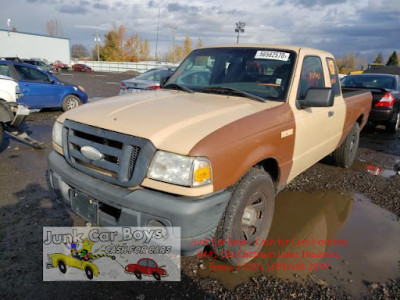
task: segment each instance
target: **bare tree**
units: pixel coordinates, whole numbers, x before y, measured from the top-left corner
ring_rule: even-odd
[[[81,44],[73,44],[71,47],[71,57],[76,58],[80,58],[89,56],[89,53],[86,47]]]
[[[46,26],[46,31],[49,36],[54,36],[52,37],[59,36],[63,36],[63,28],[60,22],[56,19],[51,19],[47,21]]]

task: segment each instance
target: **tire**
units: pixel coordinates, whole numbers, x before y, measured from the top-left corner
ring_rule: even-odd
[[[400,112],[396,112],[391,121],[386,124],[385,129],[388,133],[390,133],[395,134],[400,127]]]
[[[335,165],[345,168],[349,168],[353,163],[355,159],[359,143],[359,134],[360,136],[359,128],[359,124],[355,123],[353,127],[339,148],[336,149],[332,154],[333,159]]]
[[[137,269],[136,271],[135,269],[134,274],[137,278],[137,279],[141,280],[142,279],[142,275]]]
[[[157,273],[155,272],[152,274],[154,278],[158,281],[161,280],[161,276]]]
[[[93,279],[93,271],[91,267],[87,266],[85,269],[85,273],[88,279],[91,280]]]
[[[65,261],[60,260],[58,263],[59,271],[60,269],[61,273],[65,274],[67,272],[67,268],[64,262]]]
[[[262,169],[252,168],[244,176],[234,187],[231,198],[218,225],[215,237],[218,243],[224,241],[222,245],[213,246],[214,250],[220,258],[227,260],[230,264],[245,263],[253,259],[246,257],[239,257],[239,251],[252,252],[261,250],[262,246],[255,243],[256,239],[260,239],[264,240],[267,238],[271,225],[273,217],[275,202],[275,189],[270,175]],[[232,244],[233,241],[245,241],[247,245]],[[233,255],[225,255],[230,252]]]
[[[63,99],[62,104],[62,109],[63,111],[67,111],[77,107],[81,105],[82,105],[82,101],[76,96],[72,95],[68,95]]]

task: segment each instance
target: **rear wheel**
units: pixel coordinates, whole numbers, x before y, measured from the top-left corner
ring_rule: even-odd
[[[67,111],[75,108],[81,105],[82,105],[82,101],[76,96],[72,95],[68,95],[63,99],[62,103],[62,107],[63,111]]]
[[[86,275],[89,280],[93,279],[93,271],[91,267],[87,266],[85,269],[85,271]]]
[[[400,112],[395,113],[395,114],[390,122],[386,124],[385,128],[388,133],[392,133],[395,134],[400,127]]]
[[[260,251],[262,247],[261,243],[256,243],[257,239],[265,240],[269,232],[273,217],[275,201],[275,189],[270,175],[263,170],[257,168],[253,168],[235,185],[231,198],[221,219],[215,237],[218,243],[223,245],[214,246],[214,249],[221,258],[226,259],[230,264],[245,263],[253,259],[244,255],[240,255],[246,257],[239,257],[239,252],[244,253],[252,253]]]
[[[137,278],[137,279],[141,280],[142,279],[142,275],[137,269],[136,271],[135,269],[134,274]]]
[[[353,127],[339,148],[336,149],[332,154],[335,165],[346,168],[350,167],[354,161],[356,156],[359,143],[359,124],[355,123]]]

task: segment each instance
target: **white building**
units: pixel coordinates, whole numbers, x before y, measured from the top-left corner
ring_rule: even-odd
[[[59,60],[70,65],[70,40],[67,38],[53,37],[44,35],[21,32],[17,32],[0,29],[0,57],[18,57],[22,59],[36,58],[45,59],[52,64],[55,60]]]

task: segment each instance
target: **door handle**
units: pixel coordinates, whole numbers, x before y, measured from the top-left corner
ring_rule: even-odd
[[[334,116],[334,111],[329,111],[328,113],[328,117],[330,117]]]

